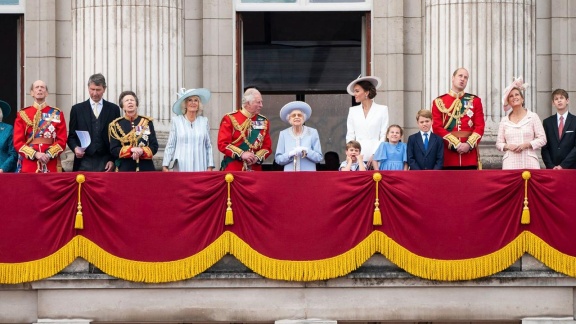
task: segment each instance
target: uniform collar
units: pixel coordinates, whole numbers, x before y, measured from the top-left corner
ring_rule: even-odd
[[[463,91],[457,93],[451,89],[450,89],[448,94],[453,97],[458,99],[459,98],[460,98],[466,93]]]
[[[255,116],[253,115],[247,111],[243,106],[240,111],[243,115],[250,119],[253,117]]]
[[[41,104],[40,104],[35,101],[34,100],[33,107],[34,107],[39,110],[43,109],[43,108],[47,107],[47,105],[45,101]]]

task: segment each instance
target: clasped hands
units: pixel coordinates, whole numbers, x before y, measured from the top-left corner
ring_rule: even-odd
[[[531,144],[529,143],[523,143],[521,144],[506,144],[505,149],[517,153],[523,152],[521,151],[531,148]]]
[[[51,158],[50,155],[49,155],[45,153],[37,152],[34,154],[34,158],[35,158],[39,161],[44,164],[48,164]]]
[[[133,160],[137,160],[139,159],[142,154],[143,156],[144,150],[140,147],[133,147],[130,149],[132,153],[132,158]]]
[[[258,158],[257,157],[253,152],[249,151],[245,151],[241,154],[240,158],[248,165],[252,165],[257,163],[258,162]]]
[[[290,158],[291,157],[297,156],[300,157],[305,157],[309,148],[301,146],[299,146],[293,149],[288,153]]]

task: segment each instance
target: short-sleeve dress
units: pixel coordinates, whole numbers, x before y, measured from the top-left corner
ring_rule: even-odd
[[[380,162],[379,170],[404,170],[404,165],[407,161],[407,145],[402,142],[395,144],[388,142],[382,142],[374,154],[374,160]]]

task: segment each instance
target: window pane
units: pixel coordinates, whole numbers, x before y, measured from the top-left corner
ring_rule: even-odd
[[[252,12],[243,14],[244,30],[244,66],[245,86],[255,86],[265,92],[310,92],[345,91],[347,84],[361,73],[361,48],[362,12]]]

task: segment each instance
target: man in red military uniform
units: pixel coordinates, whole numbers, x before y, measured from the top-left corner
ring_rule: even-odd
[[[38,80],[31,85],[31,95],[34,99],[33,105],[20,110],[16,117],[13,136],[15,149],[19,152],[21,159],[21,168],[20,172],[35,173],[55,172],[58,171],[58,157],[66,146],[67,136],[66,125],[64,115],[58,108],[48,106],[45,101],[48,94],[48,90],[45,82]]]
[[[459,68],[453,73],[452,82],[452,86],[450,92],[435,99],[432,104],[433,126],[433,132],[444,139],[444,160],[443,169],[478,169],[482,167],[479,159],[478,146],[484,133],[485,123],[481,99],[475,95],[463,92],[468,83],[469,74],[467,70],[463,68]]]
[[[226,114],[222,119],[219,130],[218,137],[218,148],[225,156],[221,164],[220,170],[231,171],[261,171],[261,165],[264,161],[272,152],[271,147],[272,143],[270,138],[269,129],[269,122],[265,116],[259,114],[263,105],[261,94],[256,88],[250,88],[245,91],[242,101],[242,108],[234,112]]]

